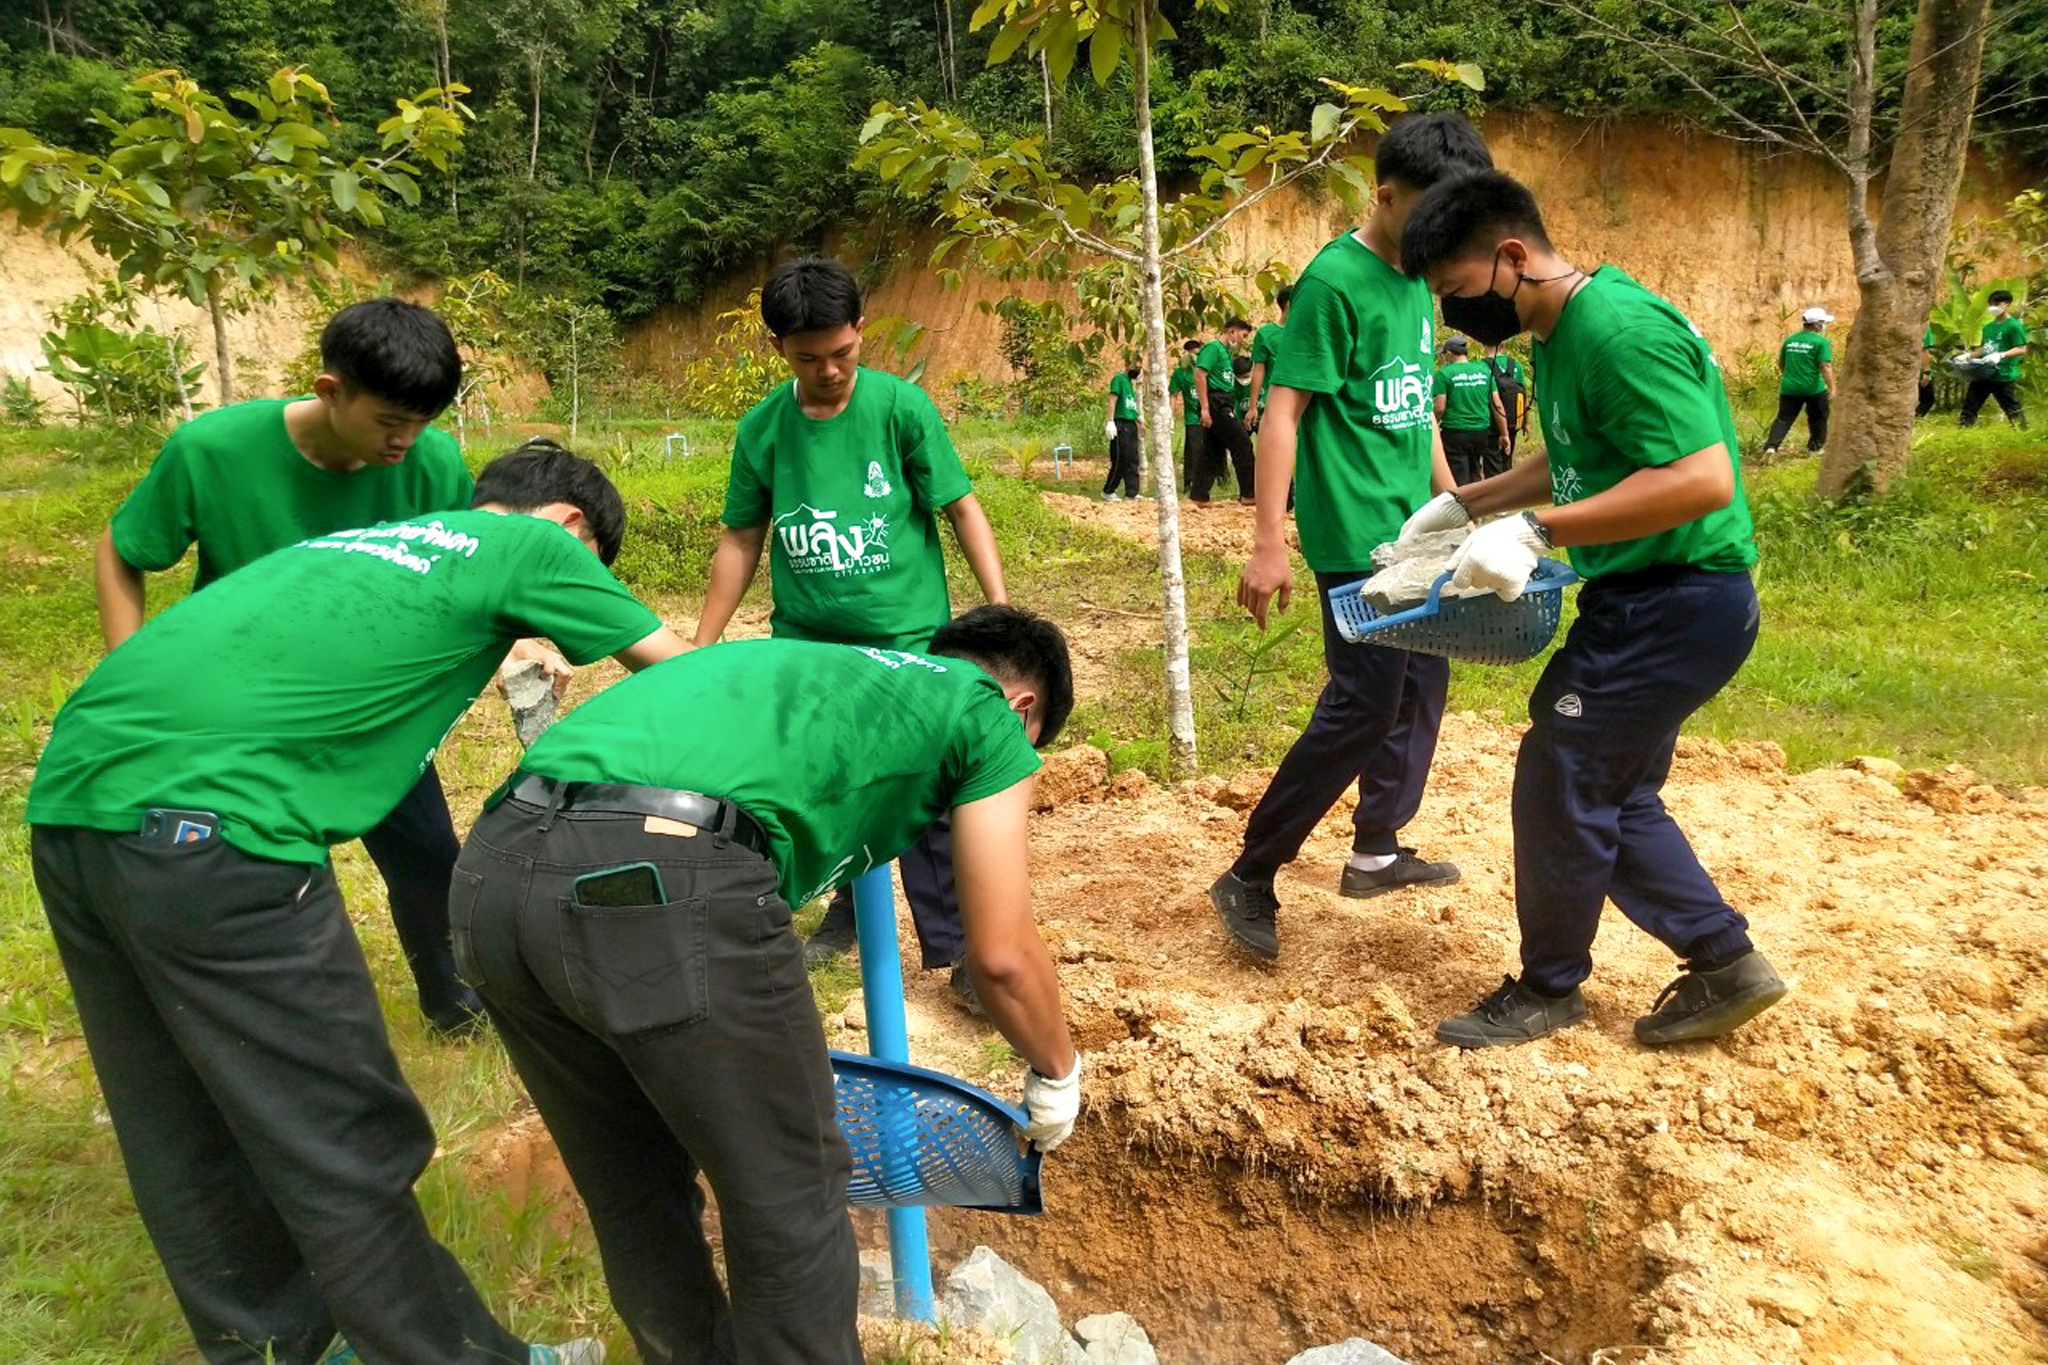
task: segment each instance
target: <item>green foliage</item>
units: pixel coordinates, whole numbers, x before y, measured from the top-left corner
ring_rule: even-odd
[[[9,374],[0,377],[0,417],[14,426],[40,427],[44,422],[46,405],[43,399],[34,392],[28,380],[22,376]]]
[[[759,402],[788,373],[779,356],[769,349],[760,313],[760,290],[752,291],[741,305],[720,314],[716,320],[718,330],[715,342],[685,368],[681,399],[683,410],[701,416],[737,420]]]
[[[1034,303],[1012,294],[987,307],[1000,319],[999,353],[1017,376],[1013,385],[1017,409],[1022,414],[1064,412],[1082,405],[1094,396],[1089,349],[1073,340],[1065,309],[1054,302]]]
[[[46,370],[72,393],[81,418],[97,417],[119,425],[145,421],[163,425],[189,402],[205,366],[191,361],[186,339],[139,324],[136,295],[116,279],[58,305],[52,314],[53,329],[41,338]]]

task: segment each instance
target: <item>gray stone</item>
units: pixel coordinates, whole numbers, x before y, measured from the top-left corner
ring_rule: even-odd
[[[1118,1312],[1085,1317],[1076,1322],[1073,1331],[1084,1345],[1087,1359],[1093,1365],[1158,1365],[1157,1355],[1143,1327],[1127,1314]]]
[[[552,724],[556,718],[557,706],[552,684],[539,660],[527,660],[511,666],[501,674],[501,683],[511,710],[516,733],[523,747],[530,747]]]
[[[895,1316],[894,1282],[890,1254],[886,1249],[861,1250],[859,1257],[859,1314],[864,1317],[886,1319]]]
[[[1378,612],[1398,611],[1425,601],[1435,580],[1448,569],[1469,534],[1469,527],[1449,530],[1425,533],[1405,542],[1388,542],[1372,550],[1372,560],[1377,570],[1361,588],[1362,595]],[[1442,597],[1473,596],[1490,590],[1469,588],[1455,594],[1447,583]]]
[[[1340,1343],[1313,1348],[1292,1358],[1286,1365],[1405,1365],[1402,1361],[1382,1348],[1361,1338],[1352,1338]]]
[[[1021,1274],[988,1247],[978,1247],[948,1278],[938,1308],[938,1319],[953,1326],[977,1328],[1011,1344],[1013,1365],[1094,1365],[1079,1343],[1063,1329],[1056,1303],[1043,1288]]]

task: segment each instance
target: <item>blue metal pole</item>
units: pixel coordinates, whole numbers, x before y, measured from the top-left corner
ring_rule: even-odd
[[[853,884],[857,935],[866,1022],[873,1056],[883,1061],[909,1063],[909,1053],[897,925],[889,864],[884,864],[858,877]],[[925,1210],[920,1207],[890,1207],[886,1214],[898,1317],[930,1322],[935,1316]]]

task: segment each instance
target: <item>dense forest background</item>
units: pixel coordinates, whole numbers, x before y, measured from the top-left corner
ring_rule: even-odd
[[[984,69],[990,30],[971,36],[966,0],[112,0],[13,0],[0,15],[0,125],[19,124],[61,144],[92,149],[104,139],[92,111],[139,112],[123,85],[134,72],[175,65],[219,93],[258,82],[282,64],[303,63],[334,92],[343,138],[364,138],[395,97],[450,79],[469,85],[477,117],[451,183],[436,183],[420,208],[395,214],[382,241],[402,270],[453,275],[489,266],[527,286],[576,296],[628,319],[668,302],[692,303],[723,271],[781,245],[814,244],[834,221],[892,213],[877,180],[848,167],[861,123],[874,100],[919,98],[957,110],[989,132],[1046,133],[1056,163],[1080,178],[1121,174],[1135,162],[1127,78],[1051,89],[1037,66],[1019,61]],[[1325,76],[1404,87],[1397,65],[1420,56],[1478,61],[1489,76],[1485,95],[1442,85],[1425,98],[1505,109],[1541,107],[1583,117],[1658,116],[1714,122],[1716,115],[1650,54],[1626,42],[1585,36],[1585,20],[1545,4],[1491,5],[1472,0],[1241,0],[1227,13],[1168,5],[1180,31],[1154,84],[1163,172],[1187,170],[1187,149],[1229,127],[1300,125]],[[2037,162],[2048,148],[2048,0],[2008,0],[1987,49],[1978,142]],[[1847,43],[1844,17],[1821,4],[1746,4],[1748,19],[1822,70],[1840,67]],[[1911,4],[1885,0],[1880,62],[1895,98],[1913,16]],[[1601,0],[1600,14],[1623,26],[1676,22],[1669,7]],[[1766,108],[1774,92],[1722,80],[1719,93]],[[1710,12],[1714,0],[1675,0]]]

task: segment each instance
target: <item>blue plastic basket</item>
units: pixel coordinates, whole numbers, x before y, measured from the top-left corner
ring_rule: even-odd
[[[1424,604],[1384,615],[1363,598],[1364,580],[1329,590],[1328,599],[1341,636],[1348,642],[1372,644],[1487,664],[1515,664],[1539,654],[1554,637],[1561,617],[1563,589],[1579,577],[1567,563],[1541,558],[1521,597],[1510,603],[1491,593],[1476,597],[1443,600],[1440,593],[1453,575],[1447,571],[1436,579]]]
[[[863,1207],[948,1206],[1027,1214],[1043,1212],[1040,1182],[1041,1153],[1020,1138],[1026,1115],[987,1092],[943,1073],[835,1050],[829,1055],[835,1073],[838,1123],[853,1154],[848,1202]]]

